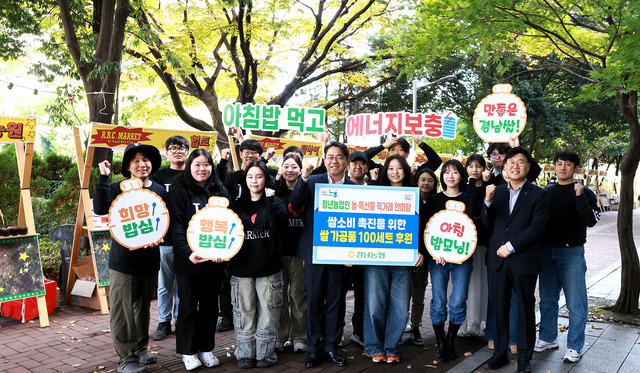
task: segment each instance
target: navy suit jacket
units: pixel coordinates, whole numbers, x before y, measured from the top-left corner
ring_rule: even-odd
[[[545,190],[525,180],[511,215],[509,211],[509,199],[510,195],[506,184],[497,187],[490,208],[483,203],[482,218],[484,225],[488,227],[491,233],[486,259],[488,270],[497,271],[504,265],[509,266],[515,274],[526,275],[532,275],[539,274],[541,269],[540,254],[540,244],[548,216],[548,203]],[[511,243],[515,251],[506,258],[499,257],[496,253],[499,247],[507,242]]]
[[[306,217],[297,252],[297,256],[304,260],[308,264],[312,264],[313,250],[313,228],[315,207],[314,206],[316,184],[329,183],[328,173],[324,173],[319,175],[311,175],[306,183],[300,176],[293,190],[289,200],[291,206],[295,211],[306,205]],[[345,177],[345,184],[355,184],[355,183]]]

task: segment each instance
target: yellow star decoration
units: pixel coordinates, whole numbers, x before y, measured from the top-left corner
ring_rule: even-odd
[[[107,244],[103,244],[102,246],[102,250],[106,252],[107,250],[108,252],[110,248]]]
[[[24,253],[20,253],[19,259],[25,261],[27,261],[25,260],[29,257],[25,251]]]
[[[4,288],[2,287],[0,287],[0,292],[4,292]]]

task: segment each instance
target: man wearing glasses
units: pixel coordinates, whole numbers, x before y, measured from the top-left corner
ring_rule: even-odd
[[[153,333],[152,338],[155,340],[163,340],[171,333],[171,329],[172,311],[173,311],[173,319],[177,321],[177,314],[179,301],[177,293],[177,285],[175,279],[175,272],[173,266],[173,245],[168,234],[164,239],[163,244],[159,246],[161,259],[160,264],[160,270],[158,276],[157,304],[159,317],[159,322],[157,330]],[[165,144],[166,152],[166,158],[170,163],[170,167],[161,169],[149,178],[164,187],[168,193],[171,185],[176,178],[181,174],[184,169],[189,150],[189,143],[187,139],[181,136],[172,136],[166,140]],[[175,286],[175,303],[173,300],[173,294]]]
[[[510,300],[513,289],[516,295],[519,319],[518,328],[518,373],[531,373],[530,361],[533,355],[536,334],[535,321],[535,292],[537,277],[541,270],[540,243],[548,216],[548,204],[546,192],[526,179],[531,167],[529,153],[521,147],[514,147],[506,153],[504,161],[504,170],[509,178],[508,183],[497,187],[493,185],[487,186],[482,215],[484,225],[488,227],[491,234],[486,260],[489,271],[491,295],[496,322],[494,330],[495,346],[493,356],[484,363],[484,368],[492,370],[497,369],[509,363],[507,352],[508,346]]]
[[[313,264],[313,233],[315,188],[318,183],[331,184],[355,184],[346,177],[345,172],[349,164],[349,153],[346,145],[336,142],[331,142],[324,149],[324,162],[327,172],[319,175],[311,175],[314,166],[307,165],[304,169],[292,192],[290,199],[290,208],[298,210],[306,206],[307,214],[299,245],[297,255],[305,262],[305,272],[307,284],[307,338],[308,354],[305,364],[308,369],[319,365],[324,354],[334,365],[342,367],[346,365],[346,361],[338,352],[338,345],[341,340],[344,323],[345,313],[344,283],[343,278],[344,266],[338,265]]]
[[[503,173],[506,153],[511,149],[519,146],[519,141],[517,137],[515,139],[511,138],[509,144],[505,143],[490,143],[487,151],[487,155],[493,168],[489,182],[491,184],[498,186],[506,183]],[[541,171],[541,167],[530,155],[528,160],[530,167],[526,177],[528,181],[533,183],[537,178]]]

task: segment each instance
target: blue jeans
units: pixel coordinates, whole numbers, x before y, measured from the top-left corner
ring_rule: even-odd
[[[449,300],[449,321],[454,324],[461,325],[464,321],[466,317],[466,299],[467,301],[470,276],[473,269],[473,265],[472,260],[467,260],[461,264],[449,263],[442,265],[437,265],[433,259],[430,259],[428,263],[432,287],[432,299],[430,305],[430,315],[433,325],[443,324],[447,319],[447,292],[449,277],[451,277],[452,285],[452,291]]]
[[[173,318],[177,320],[179,301],[174,267],[173,262],[173,246],[160,245],[160,269],[158,274],[157,303],[159,322],[171,322],[172,316],[172,307],[173,309]],[[173,300],[173,291],[175,285],[175,303]]]
[[[365,297],[364,308],[364,339],[366,352],[370,355],[386,354],[393,355],[399,355],[400,349],[398,345],[402,337],[407,322],[410,296],[411,292],[411,279],[412,267],[386,266],[364,266]]]
[[[557,322],[559,309],[558,305],[560,290],[564,290],[567,307],[569,311],[569,328],[567,338],[567,349],[581,350],[584,346],[585,340],[585,332],[588,310],[587,294],[585,277],[587,268],[584,253],[584,245],[572,247],[543,247],[541,252],[543,265],[539,278],[540,306],[541,317],[539,339],[549,342],[555,341],[558,334]]]
[[[233,315],[237,346],[235,353],[237,360],[245,358],[277,362],[275,347],[281,309],[283,302],[283,286],[282,271],[268,276],[255,278],[231,276],[231,299],[233,307]]]

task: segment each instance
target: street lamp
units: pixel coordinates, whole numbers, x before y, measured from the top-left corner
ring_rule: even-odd
[[[413,113],[415,114],[417,111],[417,89],[425,87],[434,84],[440,83],[442,82],[451,80],[456,78],[456,76],[454,75],[449,75],[442,77],[432,82],[428,82],[420,85],[419,87],[417,78],[413,80],[413,91],[412,89],[413,97]]]

